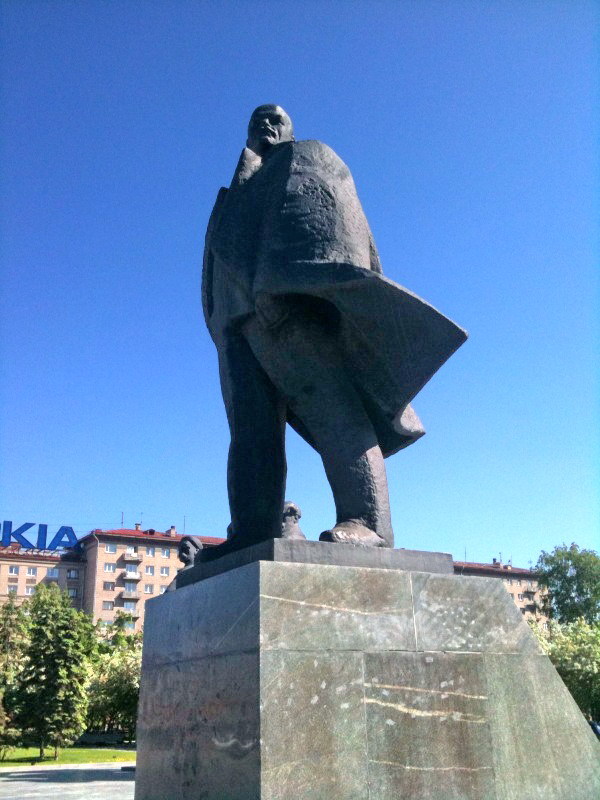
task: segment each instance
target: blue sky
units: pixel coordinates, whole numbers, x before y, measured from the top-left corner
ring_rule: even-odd
[[[200,315],[199,285],[204,229],[218,189],[231,179],[253,107],[275,101],[290,111],[298,137],[327,141],[349,165],[377,242],[386,274],[436,306],[470,332],[470,339],[413,402],[429,434],[387,462],[397,547],[450,551],[460,559],[487,561],[500,553],[522,567],[562,541],[599,548],[598,265],[598,3],[576,1],[467,2],[311,0],[263,2],[181,0],[100,2],[12,0],[2,7],[2,135],[1,394],[2,519],[72,527],[81,535],[93,527],[121,526],[169,527],[200,535],[224,535],[228,517],[225,478],[228,433],[218,385],[216,355]],[[333,523],[333,503],[318,457],[290,430],[288,496],[302,506],[304,530],[311,539]]]

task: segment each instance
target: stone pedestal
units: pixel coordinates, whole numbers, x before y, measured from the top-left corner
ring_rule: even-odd
[[[445,800],[596,800],[600,795],[600,747],[564,685],[538,645],[504,587],[493,579],[365,567],[258,561],[197,582],[147,602],[138,737],[136,800]]]

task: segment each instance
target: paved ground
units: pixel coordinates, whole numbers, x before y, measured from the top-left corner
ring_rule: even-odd
[[[115,800],[133,800],[135,775],[133,771],[125,771],[120,768],[127,765],[112,762],[107,764],[71,765],[4,768],[0,770],[0,799],[7,800]]]

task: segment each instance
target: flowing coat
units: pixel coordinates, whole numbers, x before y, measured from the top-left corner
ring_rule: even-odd
[[[385,457],[392,454],[424,435],[424,429],[409,403],[431,377],[467,338],[465,331],[420,298],[384,276],[373,239],[348,168],[328,146],[315,140],[277,144],[262,161],[250,151],[244,150],[231,188],[220,190],[207,230],[203,272],[203,305],[207,326],[218,348],[229,331],[271,299],[298,297],[316,298],[331,309],[344,362],[369,415]],[[299,419],[289,413],[289,421],[311,445],[310,436]]]

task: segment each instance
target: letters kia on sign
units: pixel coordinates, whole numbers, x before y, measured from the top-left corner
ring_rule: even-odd
[[[25,523],[13,530],[13,522],[4,520],[2,527],[2,539],[1,543],[3,547],[9,546],[12,540],[16,541],[21,547],[28,549],[53,550],[66,547],[74,547],[79,543],[72,527],[68,526],[61,526],[48,544],[48,525],[44,524],[38,524],[37,529],[37,540],[35,545],[29,539],[24,536],[24,533],[35,527],[35,523]]]

